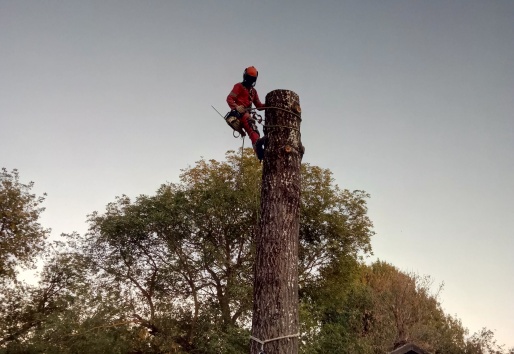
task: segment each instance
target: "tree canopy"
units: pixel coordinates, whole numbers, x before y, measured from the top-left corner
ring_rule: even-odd
[[[0,353],[240,353],[248,351],[248,339],[251,322],[254,245],[259,217],[260,168],[250,148],[240,154],[230,150],[224,161],[202,160],[182,171],[179,182],[162,184],[153,195],[143,195],[133,198],[123,195],[107,205],[105,211],[89,214],[89,231],[84,235],[71,233],[62,241],[46,245],[46,260],[38,285],[30,286],[21,282],[2,290],[0,305]],[[302,170],[299,265],[300,280],[299,287],[301,332],[300,353],[384,353],[410,340],[433,353],[468,354],[505,353],[487,329],[470,338],[459,320],[445,314],[438,301],[439,287],[433,291],[430,277],[406,273],[385,262],[367,264],[363,261],[372,251],[373,225],[367,214],[367,194],[363,191],[351,191],[337,187],[329,170],[304,163]],[[21,246],[27,236],[20,232],[12,247]],[[39,208],[40,199],[32,198],[31,208]],[[37,223],[38,235],[47,235]],[[41,237],[35,249],[42,249]],[[18,179],[11,174],[10,181]]]
[[[37,196],[31,193],[34,183],[30,182],[25,184],[20,181],[18,171],[15,169],[10,172],[4,167],[0,172],[0,280],[14,279],[17,271],[20,267],[28,267],[33,265],[36,257],[43,249],[44,242],[49,233],[49,229],[44,229],[39,223],[39,218],[44,209],[41,205],[46,196]]]

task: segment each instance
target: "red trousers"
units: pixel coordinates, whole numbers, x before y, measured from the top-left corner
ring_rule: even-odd
[[[246,112],[240,119],[240,120],[242,124],[243,128],[249,137],[253,145],[254,143],[255,145],[256,141],[260,138],[260,135],[255,122],[250,122],[251,118],[251,117],[250,113]]]

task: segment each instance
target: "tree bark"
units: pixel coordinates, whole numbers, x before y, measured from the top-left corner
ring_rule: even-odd
[[[259,230],[256,240],[256,259],[254,267],[254,282],[252,334],[250,353],[257,354],[263,349],[266,354],[298,354],[299,317],[298,312],[298,259],[301,161],[303,154],[300,132],[300,108],[298,94],[287,90],[276,90],[269,93],[266,98],[266,110],[264,131],[266,138],[263,168]]]

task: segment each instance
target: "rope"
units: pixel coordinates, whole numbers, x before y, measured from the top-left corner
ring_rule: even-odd
[[[300,129],[292,127],[281,125],[265,125],[267,124],[263,125],[263,128],[272,128],[277,127],[286,128],[300,132]]]
[[[241,154],[239,162],[239,173],[237,178],[236,179],[236,187],[237,189],[241,189],[242,188],[243,178],[243,166],[244,150],[245,136],[243,136],[241,137],[242,141]]]
[[[301,116],[298,114],[290,110],[284,108],[272,106],[265,106],[263,107],[258,108],[261,109],[275,109],[284,111],[294,115],[295,116],[301,120]],[[255,110],[257,110],[257,108],[251,108],[250,111]]]
[[[275,109],[284,111],[289,113],[297,117],[300,121],[302,120],[300,115],[290,110],[284,108],[271,106],[266,106],[264,107],[259,108],[262,109]],[[273,127],[286,128],[291,129],[300,132],[300,129],[292,127],[281,125],[269,125],[263,124],[263,128],[275,128]],[[248,111],[255,111],[258,109],[256,108],[252,108]]]
[[[299,333],[295,333],[297,334],[283,336],[270,339],[266,340],[261,340],[253,336],[250,336],[250,339],[255,341],[260,344],[260,353],[258,354],[265,354],[264,350],[264,346],[265,344],[270,342],[279,340],[284,339],[290,338],[297,337],[301,334]]]
[[[241,169],[242,169],[243,153],[244,148],[245,136],[242,136],[242,140],[241,155]]]

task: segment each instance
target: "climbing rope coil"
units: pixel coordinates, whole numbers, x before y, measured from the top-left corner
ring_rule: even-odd
[[[264,349],[264,345],[270,342],[277,341],[277,340],[286,339],[290,338],[299,337],[300,333],[295,333],[297,334],[288,335],[274,338],[266,340],[261,340],[253,336],[250,336],[250,339],[260,344],[259,354],[265,354]]]

